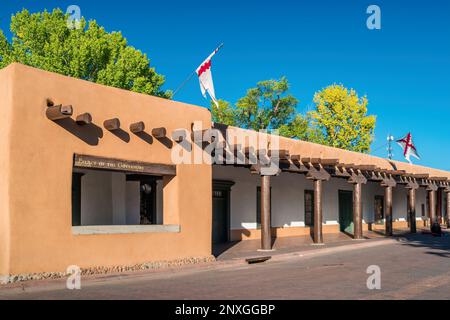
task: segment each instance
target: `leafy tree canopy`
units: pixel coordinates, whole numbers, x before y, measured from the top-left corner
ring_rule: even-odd
[[[355,90],[346,88],[342,85],[334,84],[316,93],[314,97],[314,102],[316,106],[316,110],[310,112],[311,122],[311,126],[317,129],[320,137],[318,142],[324,144],[335,147],[360,152],[370,152],[370,146],[372,142],[376,121],[376,117],[372,115],[367,115],[367,111],[368,100],[366,96],[360,98]]]
[[[295,116],[295,109],[298,102],[292,95],[288,94],[289,86],[288,80],[284,77],[278,80],[268,80],[259,82],[256,87],[248,90],[246,95],[237,101],[236,105],[232,106],[230,103],[223,100],[219,100],[219,107],[211,103],[211,108],[214,121],[228,125],[238,126],[242,128],[255,130],[268,129],[268,130],[277,129],[282,125],[291,121]]]
[[[246,95],[237,101],[235,112],[234,110],[236,124],[240,127],[256,130],[265,129],[277,129],[282,125],[290,121],[295,115],[295,111],[298,101],[292,95],[288,94],[289,86],[288,80],[284,77],[278,80],[268,80],[259,82],[256,87],[248,90]]]
[[[128,45],[126,40],[120,32],[107,32],[93,20],[87,22],[83,17],[80,22],[81,27],[70,29],[67,25],[68,16],[59,9],[30,14],[26,9],[12,16],[10,28],[13,35],[11,44],[6,38],[4,34],[0,29],[0,68],[4,67],[13,62],[17,62],[49,71],[131,91],[167,98],[171,98],[171,92],[162,90],[165,79],[150,66],[150,62],[146,54]]]
[[[219,100],[219,107],[211,104],[213,120],[223,124],[256,130],[265,129],[273,130],[278,129],[281,136],[307,141],[359,152],[369,152],[375,127],[376,117],[371,115],[367,115],[368,100],[364,95],[361,99],[353,89],[349,90],[342,85],[332,85],[316,93],[314,97],[315,109],[305,114],[300,113],[296,111],[297,99],[288,93],[289,85],[286,77],[279,80],[271,80],[259,82],[256,88],[249,89],[246,96],[238,100],[235,106],[223,100]]]

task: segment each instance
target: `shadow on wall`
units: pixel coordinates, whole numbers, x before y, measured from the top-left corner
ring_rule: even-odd
[[[62,119],[53,121],[56,124],[91,146],[96,146],[99,144],[99,140],[103,137],[103,129],[95,124],[93,123],[82,125],[77,124],[77,122],[71,118]],[[131,138],[130,134],[124,130],[120,128],[110,131],[111,133],[122,141],[126,143],[130,142]],[[149,134],[145,132],[141,132],[134,134],[138,137],[144,141],[149,144],[153,144],[154,138]],[[173,143],[168,137],[164,137],[155,139],[169,149],[173,148]]]
[[[99,144],[99,140],[103,137],[103,129],[93,123],[81,126],[76,123],[76,121],[71,118],[62,119],[54,122],[55,123],[69,132],[86,143],[92,146],[96,146]]]
[[[120,128],[119,129],[111,131],[114,135],[124,142],[127,143],[130,141],[130,136],[127,132]]]

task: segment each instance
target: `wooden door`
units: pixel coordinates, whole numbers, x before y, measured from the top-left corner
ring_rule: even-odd
[[[353,213],[353,191],[347,191],[339,190],[339,220],[340,228],[341,232],[344,232],[350,234],[354,234]]]
[[[212,200],[212,243],[217,244],[224,243],[229,241],[230,223],[230,200],[231,186],[235,183],[226,181],[213,181]]]

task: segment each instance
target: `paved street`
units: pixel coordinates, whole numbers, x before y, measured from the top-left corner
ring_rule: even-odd
[[[82,280],[82,289],[73,291],[65,289],[65,282],[60,280],[52,282],[48,285],[40,285],[22,289],[0,288],[0,299],[173,299],[450,299],[450,236],[435,239],[430,235],[415,235],[397,239],[370,247],[340,251],[301,257],[295,257],[270,261],[264,264],[249,265],[239,264],[223,265],[205,268],[192,268],[181,271],[150,273],[127,277],[113,277],[100,279]],[[366,284],[369,275],[365,272],[370,265],[378,265],[381,269],[381,290],[368,290]],[[364,242],[356,242],[350,246],[357,246]]]

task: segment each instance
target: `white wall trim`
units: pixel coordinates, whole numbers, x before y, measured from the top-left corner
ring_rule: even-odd
[[[124,225],[126,226],[80,226],[72,227],[72,234],[77,235],[90,235],[113,234],[127,234],[150,233],[178,233],[182,230],[179,225],[139,225],[131,226]]]

